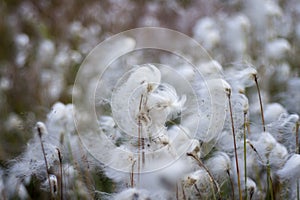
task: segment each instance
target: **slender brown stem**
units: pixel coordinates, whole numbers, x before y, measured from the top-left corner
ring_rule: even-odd
[[[268,178],[267,183],[268,187],[267,190],[268,188],[267,194],[271,196],[268,196],[272,199],[270,200],[274,200],[274,194],[273,187],[273,183],[271,175],[271,169],[269,161],[269,157],[267,160],[266,166],[267,174],[267,180]]]
[[[250,141],[247,141],[247,142],[251,148],[256,154],[258,158],[261,162],[263,165],[264,163],[264,162],[262,158],[256,149],[253,145],[253,144],[250,143]]]
[[[249,136],[251,134],[250,123],[248,120],[246,123],[246,125],[248,133]]]
[[[296,183],[297,187],[296,185],[297,189],[297,200],[299,200],[300,199],[299,190],[299,179],[297,179],[297,185]]]
[[[53,195],[52,189],[51,182],[48,169],[48,163],[46,157],[44,146],[42,139],[42,132],[40,127],[37,127],[38,134],[40,141],[41,146],[44,159],[45,163],[47,177],[50,189],[51,198],[52,200],[52,193]]]
[[[145,140],[143,136],[141,138],[142,152],[142,168],[145,164]]]
[[[232,192],[232,199],[235,199],[235,195],[234,186],[230,175],[230,171],[228,170],[226,170],[227,174],[228,174],[231,186]]]
[[[134,166],[136,162],[136,160],[134,160],[132,164],[131,175],[130,174],[131,185],[132,189],[134,186]]]
[[[179,200],[178,187],[178,183],[176,181],[176,187],[175,185],[176,189],[175,187],[176,191],[176,200]]]
[[[3,200],[7,200],[5,191],[3,190],[2,189],[1,196]]]
[[[299,154],[299,149],[300,151],[299,146],[299,132],[298,134],[299,130],[300,123],[298,120],[296,123],[296,154]]]
[[[141,119],[141,116],[139,116],[139,127],[140,125],[139,129],[140,127],[139,134],[140,132],[139,137],[139,143],[141,144],[138,146],[142,148],[142,163],[143,165],[145,161],[144,146],[144,139],[142,135]],[[147,102],[144,102],[144,96],[142,93],[139,106],[139,112],[140,114],[143,107],[144,106],[145,108],[145,103]]]
[[[137,165],[138,169],[138,179],[137,181],[139,186],[140,172],[140,164],[141,166],[140,162],[141,164],[140,159],[140,155],[141,151],[140,146],[141,146],[140,142],[141,143],[140,139],[141,133],[141,127],[140,122],[141,124],[140,120],[139,118],[139,123],[138,127],[139,125],[138,130],[138,167]]]
[[[250,200],[252,200],[254,192],[254,188],[251,188],[250,190],[250,194],[249,197],[250,195]]]
[[[266,131],[265,128],[264,112],[263,109],[262,101],[260,89],[258,82],[257,77],[256,75],[252,75],[254,76],[254,81],[255,81],[258,93],[259,101],[260,105],[261,117],[263,128],[264,133]]]
[[[248,195],[247,186],[247,154],[246,141],[246,137],[247,121],[247,113],[245,110],[244,115],[244,172],[245,190],[246,194],[245,195],[245,199],[247,200],[248,196],[247,198]]]
[[[56,148],[56,149],[58,153],[59,160],[60,170],[60,184],[59,182],[60,186],[60,199],[63,200],[63,175],[62,162],[62,158],[61,153],[59,149],[60,148]]]
[[[93,186],[93,177],[92,179],[90,172],[89,174],[89,170],[87,170],[81,169],[83,168],[77,165],[77,168],[79,172],[80,176],[79,176],[84,183],[88,186]],[[87,154],[86,154],[84,149],[83,148],[83,144],[81,140],[78,140],[78,145],[80,152],[80,158],[83,164],[85,164],[85,167],[88,169],[90,168],[90,166],[89,162],[87,158]],[[94,188],[87,188],[91,191],[89,192],[94,192]],[[75,162],[76,164],[76,161]]]
[[[141,116],[139,115],[138,117],[138,167],[137,165],[138,169],[138,184],[139,186],[140,176],[141,160],[141,134],[142,130],[141,123]],[[140,114],[142,109],[143,95],[142,93],[140,100],[139,107],[139,113]]]
[[[296,123],[296,154],[299,154],[299,132],[298,134],[299,130],[300,123],[298,120]],[[299,179],[297,179],[297,185],[296,183],[297,191],[296,189],[297,195],[297,200],[300,200],[300,196],[299,185]]]
[[[181,184],[182,191],[183,199],[184,200],[186,200],[186,197],[183,184]]]
[[[199,199],[201,199],[201,195],[202,196],[200,191],[196,183],[195,182],[194,187],[196,190],[199,196]]]
[[[228,97],[229,104],[230,114],[232,129],[234,145],[234,149],[235,157],[236,167],[238,179],[238,185],[239,195],[239,199],[242,200],[241,184],[240,181],[240,174],[238,160],[237,150],[236,143],[235,129],[234,126],[233,115],[231,101],[231,91],[229,91],[227,95]]]

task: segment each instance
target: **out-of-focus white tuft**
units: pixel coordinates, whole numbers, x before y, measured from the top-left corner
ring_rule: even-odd
[[[300,178],[300,173],[299,169],[300,165],[300,156],[299,154],[295,154],[291,156],[280,170],[277,171],[278,176],[282,179],[280,180],[288,180],[286,179],[295,180],[299,178]]]
[[[275,139],[271,134],[267,132],[264,132],[260,134],[258,141],[252,141],[252,143],[258,154],[258,162],[261,158],[262,165],[266,165],[269,163],[270,167],[274,169],[279,169],[285,162],[288,156],[288,153],[286,148],[282,144],[278,143]]]
[[[202,44],[208,50],[210,50],[214,48],[219,44],[221,39],[220,32],[218,28],[218,24],[216,22],[213,18],[205,17],[206,18],[199,19],[196,24],[193,30],[194,38]]]
[[[270,123],[276,121],[280,116],[280,115],[284,113],[287,114],[287,112],[286,110],[281,104],[277,103],[269,103],[271,104],[267,104],[264,109],[264,113],[265,121],[266,123]]]
[[[267,56],[268,56],[270,60],[279,61],[283,59],[284,59],[287,54],[291,49],[291,46],[287,40],[283,39],[277,39],[268,43],[267,43],[265,51],[266,55]]]
[[[121,192],[114,197],[115,200],[143,200],[152,199],[150,198],[150,194],[149,192],[145,190],[141,190],[134,188],[130,188]]]
[[[214,177],[219,183],[223,183],[224,182],[228,179],[228,176],[227,171],[228,173],[231,169],[231,160],[229,156],[226,153],[222,152],[217,152],[213,154],[212,157],[205,162],[206,167],[210,170]]]
[[[233,58],[233,60],[238,61],[242,60],[246,56],[247,52],[247,48],[248,36],[250,28],[250,22],[247,16],[242,14],[237,15],[227,18],[229,19],[225,21],[225,28],[224,41],[225,45]]]
[[[299,119],[299,115],[295,114],[290,115],[286,113],[282,113],[277,120],[271,123],[266,126],[267,131],[269,131],[279,143],[283,144],[287,149],[289,153],[291,153],[295,152],[296,147],[295,146],[296,136],[295,132],[296,128],[296,123]]]
[[[204,80],[207,80],[213,78],[220,78],[220,73],[224,72],[223,71],[223,68],[219,62],[215,60],[211,60],[207,62],[203,62],[199,64],[196,68]]]

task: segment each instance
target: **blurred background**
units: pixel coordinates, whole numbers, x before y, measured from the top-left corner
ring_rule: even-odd
[[[194,38],[204,46],[207,50],[224,68],[234,65],[243,67],[243,63],[250,63],[258,69],[261,79],[261,84],[265,92],[266,102],[278,101],[285,105],[291,104],[279,94],[288,90],[288,80],[299,76],[300,59],[298,55],[300,51],[300,4],[298,0],[209,0],[151,0],[147,1],[139,0],[88,0],[84,1],[72,0],[0,0],[0,151],[0,166],[5,167],[7,161],[19,155],[32,135],[32,129],[37,121],[43,121],[55,102],[72,103],[72,88],[76,75],[81,63],[87,54],[100,42],[117,33],[137,27],[152,26],[164,27],[176,30]],[[300,106],[298,102],[289,111],[300,113]],[[294,87],[290,93],[299,93],[300,88]]]

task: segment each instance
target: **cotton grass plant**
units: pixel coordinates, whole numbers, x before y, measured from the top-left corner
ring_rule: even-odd
[[[45,124],[39,121],[36,126],[36,135],[29,144],[24,154],[11,164],[7,183],[13,183],[16,189],[21,187],[26,191],[23,185],[30,183],[33,178],[40,182],[40,188],[49,193],[49,198],[58,199],[73,197],[97,197],[109,199],[164,199],[168,198],[175,199],[205,199],[210,198],[217,199],[228,198],[246,199],[267,198],[274,199],[295,196],[297,191],[297,179],[298,154],[294,154],[299,144],[294,142],[298,137],[296,133],[299,129],[299,116],[282,114],[278,120],[266,125],[266,130],[271,132],[258,131],[249,133],[247,115],[249,107],[247,96],[238,92],[245,91],[247,84],[235,92],[225,80],[219,79],[211,79],[208,83],[211,89],[225,94],[228,98],[227,112],[223,132],[218,139],[216,133],[209,141],[193,139],[188,129],[184,127],[184,121],[173,121],[183,115],[189,96],[178,96],[176,89],[169,84],[163,83],[160,74],[160,68],[152,64],[139,66],[135,66],[117,85],[118,89],[112,98],[112,106],[118,106],[113,108],[111,116],[99,116],[99,127],[101,131],[115,146],[115,150],[110,151],[110,161],[125,171],[122,172],[103,165],[88,154],[77,136],[70,110],[74,109],[72,105],[55,104]],[[116,184],[116,193],[109,194],[93,189],[92,185],[94,180],[90,177],[94,170],[100,170]],[[128,104],[119,105],[120,97],[134,100],[131,104],[133,110],[132,115],[135,122],[125,118],[114,118],[121,115],[127,111],[122,109]],[[169,166],[149,174],[144,171],[156,166],[156,162],[165,162],[173,157],[177,160]],[[212,139],[218,141],[206,156],[203,152],[207,152],[201,148],[208,146]],[[135,134],[126,139],[126,129]],[[126,96],[130,91],[135,91],[136,97]],[[9,192],[4,195],[13,196],[13,191]],[[225,141],[230,141],[225,146],[220,144]],[[77,188],[74,194],[70,188]],[[285,137],[280,134],[291,134]],[[206,138],[198,134],[198,138]],[[290,183],[290,189],[285,188]],[[28,198],[24,193],[22,198]],[[205,108],[202,112],[208,112]],[[130,150],[131,154],[125,153]]]
[[[87,59],[82,63],[92,68],[79,68],[76,81],[81,83],[73,86],[73,103],[66,104],[59,102],[54,103],[44,122],[35,120],[31,139],[22,148],[22,153],[13,159],[8,160],[0,169],[0,199],[105,199],[109,200],[154,199],[243,199],[247,200],[264,199],[270,200],[285,199],[299,199],[300,158],[299,153],[299,68],[299,61],[294,56],[299,50],[300,33],[299,12],[292,9],[297,3],[253,0],[238,2],[233,1],[223,10],[233,10],[231,14],[219,14],[199,18],[190,31],[196,41],[188,41],[178,39],[177,34],[168,34],[167,29],[160,29],[159,35],[151,34],[151,28],[141,34],[130,34],[115,37],[114,41],[91,53],[92,60]],[[38,48],[46,54],[39,53],[37,65],[46,65],[54,60],[55,69],[42,70],[43,84],[50,99],[56,99],[63,91],[66,71],[61,70],[60,66],[67,66],[73,62],[79,65],[82,55],[86,55],[92,43],[80,44],[81,53],[59,49],[49,39],[42,41]],[[15,39],[18,52],[16,63],[19,67],[25,66],[31,38],[25,34],[17,33]],[[70,26],[70,37],[89,38],[96,41],[93,35],[101,31],[95,27],[83,28],[82,24],[74,22]],[[12,113],[4,124],[11,131],[23,121]],[[11,86],[4,78],[0,77],[0,95]],[[152,6],[145,8],[145,13],[158,8],[153,1]],[[200,42],[210,53],[198,49],[196,42]],[[157,52],[151,49],[158,43],[168,50],[156,47]]]

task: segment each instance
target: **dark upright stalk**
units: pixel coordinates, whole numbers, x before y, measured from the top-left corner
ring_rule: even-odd
[[[49,174],[48,167],[48,163],[47,161],[45,152],[43,143],[42,138],[42,132],[40,127],[38,126],[37,128],[38,134],[40,141],[41,146],[43,155],[46,168],[46,172],[48,181],[49,184],[51,197],[52,197],[52,188]]]
[[[247,200],[248,196],[247,183],[247,154],[246,141],[246,137],[247,121],[247,113],[245,110],[244,115],[244,170],[245,186],[245,190],[246,194],[245,195],[245,199]]]
[[[299,154],[299,135],[298,131],[299,133],[299,127],[300,123],[298,120],[296,123],[296,153]],[[300,200],[299,183],[299,179],[297,179],[297,185],[296,183],[297,189],[297,200]]]
[[[255,81],[258,93],[259,101],[260,105],[261,117],[263,128],[264,133],[266,131],[265,128],[264,112],[263,109],[262,101],[260,89],[258,82],[257,77],[256,75],[252,75],[254,76],[254,81]]]
[[[57,148],[56,147],[58,154],[60,166],[60,199],[63,200],[63,175],[62,162],[62,158],[60,150]]]
[[[236,167],[238,179],[238,185],[239,195],[239,199],[242,200],[241,184],[240,181],[240,174],[238,160],[237,149],[236,142],[235,131],[233,117],[231,101],[231,90],[229,90],[227,94],[229,103],[230,116],[231,120],[232,129],[234,145],[234,149],[235,157]]]

